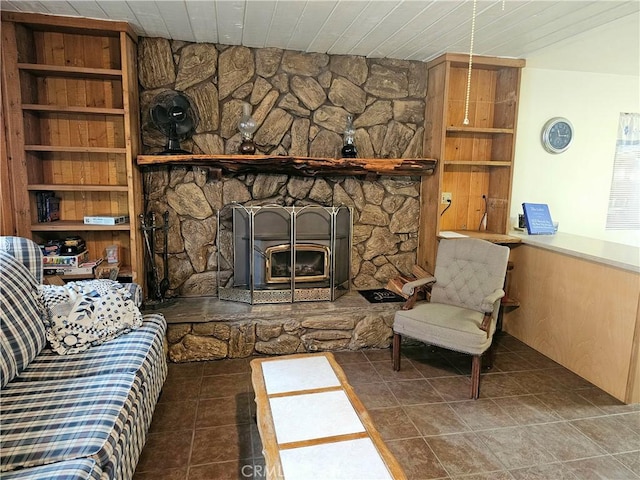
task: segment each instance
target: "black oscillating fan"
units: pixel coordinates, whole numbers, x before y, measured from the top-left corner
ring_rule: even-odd
[[[166,149],[158,154],[164,155],[187,154],[192,153],[181,149],[180,142],[190,137],[195,131],[198,121],[198,116],[194,105],[186,95],[180,92],[174,91],[167,91],[159,94],[153,99],[150,110],[152,119],[157,128],[167,137]]]

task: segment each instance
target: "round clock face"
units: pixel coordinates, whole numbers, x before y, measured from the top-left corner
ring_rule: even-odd
[[[573,127],[567,119],[560,117],[555,117],[548,121],[543,128],[542,133],[542,142],[543,146],[548,152],[556,154],[563,152],[568,149],[573,139]]]

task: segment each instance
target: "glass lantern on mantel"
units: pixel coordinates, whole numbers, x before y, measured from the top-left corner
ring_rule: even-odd
[[[355,129],[353,125],[353,116],[348,114],[347,118],[346,127],[343,136],[344,141],[343,146],[341,152],[342,158],[357,158],[357,150],[355,144]]]
[[[257,125],[251,114],[251,105],[245,102],[243,105],[243,113],[238,123],[238,128],[242,136],[242,141],[239,147],[239,153],[245,155],[250,155],[255,153],[256,147],[253,141],[253,135],[257,129]]]

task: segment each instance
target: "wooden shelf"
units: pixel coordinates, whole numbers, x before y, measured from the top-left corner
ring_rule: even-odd
[[[342,158],[338,159],[306,157],[257,155],[138,155],[137,162],[139,166],[165,165],[203,165],[223,170],[228,173],[283,173],[302,176],[331,175],[377,175],[400,176],[420,176],[431,175],[436,167],[437,160],[424,158],[386,159]]]
[[[509,167],[512,165],[511,162],[507,161],[486,160],[480,161],[476,160],[460,161],[450,161],[446,160],[442,163],[446,166],[450,165],[471,166],[479,166],[502,167]]]
[[[79,114],[116,115],[124,116],[125,112],[124,109],[116,108],[91,107],[71,106],[50,105],[28,104],[22,104],[23,110],[42,112],[62,113]]]
[[[103,192],[127,192],[129,187],[126,185],[100,185],[78,184],[28,184],[27,189],[31,191],[40,191],[44,190],[51,191],[70,191]]]
[[[54,152],[83,153],[108,153],[123,154],[127,153],[127,149],[118,147],[101,147],[79,146],[68,146],[46,145],[24,145],[24,151]]]
[[[446,129],[447,133],[479,134],[513,134],[515,133],[514,129],[510,128],[491,128],[459,126],[448,126]]]
[[[24,71],[40,76],[54,76],[72,78],[80,78],[84,79],[89,78],[115,80],[122,80],[122,70],[112,69],[93,68],[83,67],[74,67],[53,65],[26,63],[17,63],[18,69]]]
[[[35,223],[31,225],[31,230],[34,231],[127,231],[131,229],[130,223],[126,223],[117,225],[97,225],[85,224],[81,221],[57,220],[59,221],[40,223]]]

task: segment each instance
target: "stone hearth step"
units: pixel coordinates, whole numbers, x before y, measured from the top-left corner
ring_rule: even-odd
[[[212,297],[180,298],[174,303],[158,310],[165,315],[169,325],[167,335],[170,359],[175,362],[183,362],[229,358],[239,358],[267,354],[285,354],[335,350],[370,348],[388,348],[391,342],[393,317],[403,303],[370,303],[353,290],[334,302],[309,302],[286,304],[270,304],[252,305],[221,300]]]

